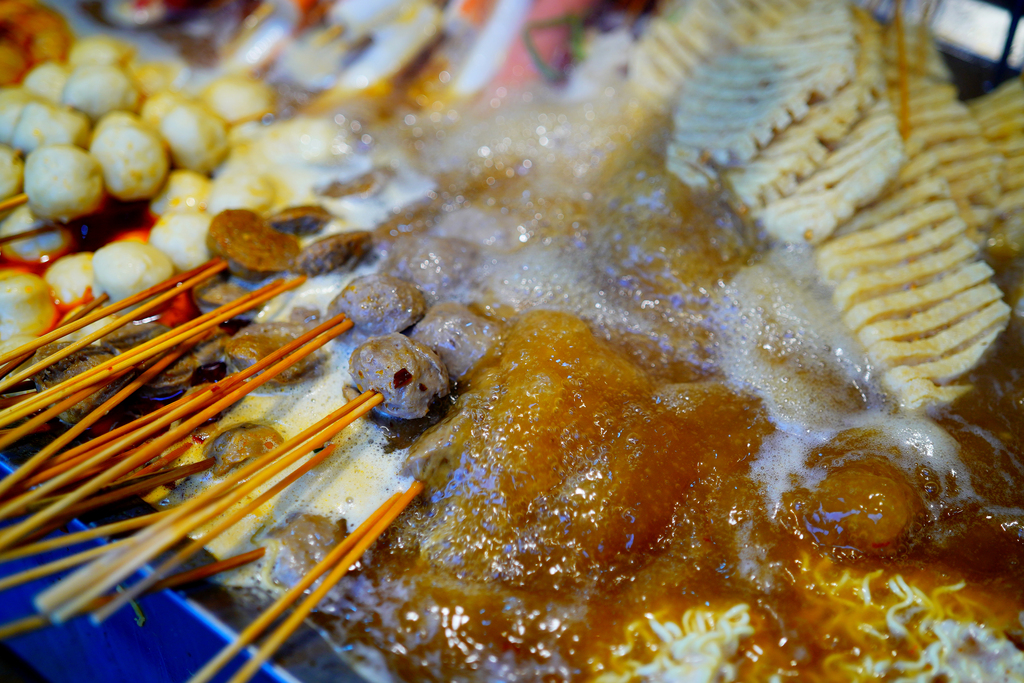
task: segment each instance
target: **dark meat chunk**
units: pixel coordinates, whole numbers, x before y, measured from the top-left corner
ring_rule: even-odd
[[[397,333],[392,333],[384,336],[371,338],[354,350],[350,358],[350,373],[360,390],[373,389],[384,395],[383,409],[393,416],[404,419],[420,418],[426,416],[432,400],[449,394],[449,378],[447,370],[436,354],[424,345]]]
[[[329,184],[316,189],[317,194],[325,197],[338,198],[349,196],[358,195],[365,197],[376,194],[391,180],[393,173],[386,169],[375,169],[367,173],[347,181],[332,180]]]
[[[354,279],[328,306],[328,317],[344,313],[359,330],[369,335],[378,335],[401,331],[413,325],[423,317],[426,307],[423,295],[410,283],[388,275],[374,274]]]
[[[218,335],[200,343],[173,363],[139,390],[139,395],[145,398],[165,398],[186,390],[195,384],[197,374],[203,374],[201,369],[224,363],[224,346],[227,338],[223,335]]]
[[[169,331],[169,327],[159,323],[152,322],[148,323],[138,323],[128,324],[103,337],[102,341],[114,347],[119,351],[124,351],[139,345]]]
[[[211,223],[207,239],[207,245],[212,254],[226,258],[231,274],[248,280],[259,280],[289,269],[300,251],[298,240],[293,236],[274,230],[256,213],[246,210],[225,210],[215,216]]]
[[[303,248],[294,263],[294,270],[309,276],[316,276],[340,270],[351,270],[367,252],[371,242],[370,233],[362,230],[330,236],[312,243]]]
[[[238,299],[250,293],[248,289],[231,280],[226,276],[216,276],[196,286],[192,291],[193,299],[198,309],[203,313],[208,313],[222,306]],[[259,311],[252,309],[236,314],[238,319],[249,320],[254,318]]]
[[[264,537],[272,552],[276,550],[271,571],[271,581],[283,587],[290,587],[296,584],[340,542],[347,534],[347,525],[343,519],[336,524],[324,516],[298,513],[290,515],[282,525],[270,530]]]
[[[43,391],[83,373],[113,360],[119,353],[117,349],[108,344],[100,342],[89,345],[54,363],[32,377],[37,391]],[[58,415],[58,419],[66,424],[75,424],[112,396],[131,380],[131,373],[77,403]],[[56,342],[42,347],[36,351],[28,363],[33,364],[69,346],[71,342]]]
[[[232,373],[244,370],[297,338],[307,331],[304,325],[292,323],[267,323],[251,325],[241,330],[228,340],[224,349],[229,369]],[[315,366],[316,362],[314,352],[296,362],[272,379],[269,384],[287,384],[302,380]]]
[[[435,302],[454,289],[471,283],[474,272],[480,260],[480,252],[477,246],[464,240],[405,235],[395,241],[382,268],[383,271],[414,283],[425,295],[430,303]]]
[[[299,206],[289,208],[279,212],[267,219],[270,227],[280,232],[293,235],[311,235],[320,232],[324,225],[332,219],[332,215],[322,207],[316,206]]]
[[[277,431],[268,426],[249,423],[242,423],[229,428],[207,443],[204,448],[206,457],[215,459],[216,465],[213,470],[214,475],[222,476],[248,460],[264,455],[282,444],[285,440]]]
[[[461,379],[483,358],[494,345],[500,333],[500,325],[475,314],[462,304],[447,302],[431,307],[425,316],[410,333],[411,337],[429,347],[441,358],[448,370],[450,376],[455,379]]]

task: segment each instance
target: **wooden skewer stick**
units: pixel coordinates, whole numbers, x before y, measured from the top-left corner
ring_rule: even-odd
[[[97,546],[51,562],[11,575],[0,580],[0,592],[23,584],[82,564],[112,550],[128,544],[132,539],[128,538]]]
[[[0,237],[0,246],[23,239],[26,239],[60,229],[61,226],[57,224],[49,224],[14,234]],[[0,213],[6,210],[4,206],[5,202],[15,198],[17,195],[8,200],[0,201]]]
[[[13,358],[35,351],[39,348],[112,314],[136,305],[151,297],[176,288],[201,274],[211,277],[227,268],[227,264],[218,257],[198,267],[157,284],[136,294],[85,315],[0,356],[0,364],[6,363]],[[104,300],[108,296],[104,294],[99,298]]]
[[[227,493],[221,493],[214,487],[192,501],[192,508],[202,508],[181,521],[170,518],[161,521],[166,528],[166,532],[155,526],[145,531],[153,540],[149,543],[143,534],[139,535],[139,549],[126,549],[126,554],[133,554],[129,561],[137,568],[202,525],[222,514],[295,463],[312,449],[328,440],[383,401],[383,396],[366,392],[277,449],[260,458],[272,464],[252,463],[258,471],[242,484]],[[321,453],[314,457],[312,465],[288,476],[249,504],[231,514],[164,563],[149,575],[119,595],[116,600],[95,613],[92,619],[99,623],[143,591],[150,583],[174,568],[236,522],[276,495],[327,456]],[[236,473],[237,482],[243,481],[242,475]]]
[[[0,201],[0,212],[4,212],[22,205],[28,201],[28,197],[26,193],[19,193]]]
[[[388,511],[393,508],[401,494],[395,493],[339,544],[334,548],[298,582],[276,601],[200,670],[186,683],[207,683],[236,655],[252,642],[272,623],[303,595],[310,586],[346,555],[359,540],[363,538]]]
[[[209,387],[209,394],[226,395],[174,429],[144,446],[132,457],[121,462],[106,470],[53,505],[18,523],[0,530],[0,550],[6,549],[19,539],[57,516],[67,507],[94,493],[105,485],[150,460],[193,429],[274,377],[302,358],[352,327],[352,323],[346,319],[341,325],[336,323],[345,316],[337,316],[326,323],[308,332],[241,372],[231,376],[232,381],[220,386],[216,384]],[[191,412],[191,403],[186,399],[181,407],[171,411],[159,420],[111,443],[93,457],[34,490],[57,489],[74,475],[116,454],[127,444],[134,443],[141,434],[150,434],[160,430],[175,420]],[[241,381],[251,376],[250,382]],[[204,398],[202,391],[196,395]]]
[[[108,537],[127,531],[131,531],[154,523],[159,516],[166,515],[167,511],[160,511],[126,520],[92,528],[72,534],[63,534],[57,537],[22,546],[0,554],[0,563],[3,563],[64,548],[97,538]]]
[[[148,592],[153,593],[165,589],[173,588],[208,578],[222,572],[240,567],[262,557],[265,553],[265,548],[261,547],[252,551],[176,574],[155,584]],[[49,626],[51,622],[44,615],[31,615],[0,626],[0,640],[4,640]],[[106,595],[95,599],[90,607],[95,609],[112,600],[114,596]]]
[[[350,568],[362,555],[369,546],[373,544],[394,520],[423,489],[423,484],[416,481],[402,496],[335,566],[322,582],[267,639],[252,658],[230,679],[229,683],[246,683],[300,625],[308,614],[317,606],[326,595],[347,573]]]

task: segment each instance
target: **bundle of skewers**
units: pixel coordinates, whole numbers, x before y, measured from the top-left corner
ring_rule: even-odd
[[[244,369],[195,388],[155,410],[102,434],[96,424],[186,353],[218,331],[219,326],[303,283],[304,277],[276,281],[48,387],[35,390],[29,380],[113,332],[164,306],[173,298],[228,268],[222,259],[215,259],[121,301],[109,304],[105,294],[71,312],[55,330],[0,356],[0,449],[7,449],[87,398],[106,398],[0,482],[0,563],[69,548],[96,539],[130,535],[0,579],[0,592],[61,571],[76,570],[34,598],[38,613],[0,626],[2,639],[88,614],[98,624],[145,592],[182,585],[253,561],[264,555],[262,548],[185,572],[173,573],[217,537],[284,491],[336,450],[330,439],[385,400],[378,392],[366,391],[295,436],[230,472],[225,478],[183,503],[146,515],[69,534],[49,535],[72,519],[213,468],[214,458],[178,465],[194,430],[354,326],[343,314],[332,317]],[[206,682],[293,606],[292,610],[232,681],[249,680],[423,487],[417,482],[404,493],[392,496],[191,680]],[[124,586],[137,571],[171,552],[143,578]],[[303,597],[313,584],[326,575],[314,591]],[[54,343],[78,335],[71,343]]]

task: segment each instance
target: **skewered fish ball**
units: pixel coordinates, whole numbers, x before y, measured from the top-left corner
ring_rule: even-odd
[[[63,91],[71,71],[64,65],[50,60],[36,66],[27,74],[22,83],[23,87],[28,91],[48,101],[60,104]]]
[[[200,173],[209,173],[215,169],[224,158],[228,151],[227,130],[224,121],[197,103],[180,103],[170,110],[160,122],[159,131],[169,145],[176,166]]]
[[[157,248],[170,258],[175,267],[181,271],[192,269],[211,259],[206,242],[212,218],[209,214],[199,212],[187,211],[164,213],[152,229],[149,238],[149,244]]]
[[[96,158],[103,170],[104,181],[109,193],[119,199],[127,201],[151,198],[161,189],[169,171],[169,160],[162,141],[158,134],[139,120],[136,116],[123,112],[112,112],[100,120],[90,146],[90,153]]]
[[[51,261],[74,249],[74,240],[70,231],[63,227],[55,227],[52,231],[6,243],[0,250],[4,256],[10,259],[33,263],[43,263]],[[0,236],[4,237],[17,234],[43,226],[47,223],[34,215],[28,206],[22,205],[13,211],[0,225]]]
[[[89,252],[80,252],[59,258],[45,271],[44,278],[54,298],[59,304],[66,305],[80,301],[85,298],[88,291],[92,286],[94,277],[93,264],[93,254]]]
[[[135,48],[129,44],[106,35],[95,35],[80,39],[72,45],[68,55],[68,63],[73,68],[82,65],[126,65],[135,53]]]
[[[21,116],[23,110],[29,103],[37,101],[37,96],[23,87],[0,88],[0,144],[11,145],[15,128]]]
[[[138,107],[140,98],[138,90],[127,74],[119,67],[107,65],[83,65],[75,69],[68,78],[61,96],[62,102],[83,112],[95,121],[111,111],[127,111],[134,112]]]
[[[164,186],[151,203],[150,208],[153,214],[160,215],[172,211],[178,212],[185,211],[202,211],[206,209],[212,183],[207,177],[191,171],[178,169],[171,171]]]
[[[70,145],[45,145],[32,152],[26,159],[24,187],[29,199],[29,206],[34,214],[39,217],[59,220],[64,222],[94,212],[103,201],[104,193],[102,168],[95,158],[83,150]]]
[[[168,113],[180,104],[186,103],[190,101],[179,93],[171,90],[163,90],[148,97],[142,105],[139,114],[143,121],[154,128],[159,129],[161,123]]]
[[[257,120],[268,114],[274,113],[274,93],[271,87],[262,81],[251,79],[242,75],[232,74],[217,79],[205,88],[201,96],[202,101],[215,113],[232,125],[246,121]]]
[[[73,145],[84,148],[88,145],[90,129],[89,119],[80,112],[47,102],[37,101],[27,104],[22,110],[21,115],[13,131],[11,142],[11,146],[27,154],[44,145]]]
[[[144,96],[148,98],[177,85],[187,72],[183,64],[170,62],[146,62],[142,63],[132,62],[127,66],[127,71]]]
[[[16,151],[6,145],[0,144],[0,199],[4,199],[21,192],[24,174],[24,163]]]
[[[210,213],[215,214],[228,209],[246,209],[263,214],[273,206],[276,194],[274,186],[268,178],[260,174],[244,172],[229,172],[217,177],[213,181],[207,204]]]
[[[0,340],[0,354],[5,354],[18,348],[34,340],[36,336],[25,334],[16,334],[8,338]]]
[[[172,276],[174,272],[174,267],[170,259],[156,247],[135,242],[123,241],[109,244],[96,251],[93,257],[93,268],[94,272],[93,289],[94,294],[107,293],[112,301],[118,301],[151,287]]]
[[[55,320],[56,309],[50,298],[49,289],[44,280],[36,275],[12,270],[0,270],[0,309],[4,312],[0,319],[0,340],[6,340],[18,335],[29,335],[36,336],[48,330]]]

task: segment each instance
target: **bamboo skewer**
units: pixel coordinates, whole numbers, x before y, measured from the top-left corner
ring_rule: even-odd
[[[103,293],[98,297],[69,311],[59,323],[58,328],[68,325],[77,321],[90,313],[103,304],[109,299],[109,295]],[[30,350],[12,359],[0,364],[0,379],[5,377],[32,356],[34,351]]]
[[[0,580],[0,592],[23,584],[82,564],[114,549],[124,546],[133,539],[128,538],[97,546],[51,562],[11,575]]]
[[[262,557],[265,553],[265,548],[261,547],[252,551],[176,574],[155,584],[148,592],[153,593],[202,580],[223,572],[240,567]],[[43,615],[31,615],[27,617],[0,625],[0,641],[49,626],[51,622]],[[112,600],[114,596],[110,595],[100,597],[94,600],[90,607],[95,609]]]
[[[105,471],[53,505],[20,522],[0,531],[0,550],[10,547],[12,543],[59,514],[67,507],[94,493],[105,485],[148,461],[193,429],[288,368],[294,363],[352,327],[352,323],[346,320],[341,324],[336,324],[344,316],[337,316],[326,323],[303,335],[241,372],[231,376],[232,382],[218,383],[208,388],[210,394],[227,394],[176,428],[147,444],[131,457]],[[181,406],[169,412],[159,420],[112,442],[94,455],[33,491],[55,490],[79,473],[118,453],[121,448],[163,428],[179,418],[192,412],[190,398],[186,397]],[[243,384],[243,380],[263,371],[260,375]],[[195,395],[204,398],[203,391]]]
[[[229,683],[244,683],[252,678],[259,669],[297,628],[333,587],[347,574],[349,569],[380,536],[394,520],[423,489],[423,483],[416,481],[401,497],[373,526],[335,566],[322,582],[292,613],[271,635],[248,662],[230,679]]]
[[[21,404],[15,409],[0,410],[0,426],[25,416],[30,407],[45,405],[74,391],[77,386],[90,382],[104,374],[129,368],[229,319],[242,311],[264,302],[285,291],[295,288],[305,281],[305,275],[286,282],[278,280],[256,291],[186,323],[116,356],[109,362],[86,371],[72,379],[39,393],[26,405]],[[108,332],[107,328],[120,326],[115,323],[96,331],[81,340],[43,360],[29,368],[16,373],[15,377],[31,375],[46,366],[47,361],[90,339],[97,339]]]
[[[298,582],[276,601],[201,669],[191,677],[187,683],[207,683],[236,655],[252,642],[291,605],[295,603],[315,581],[343,558],[359,539],[363,538],[384,515],[395,505],[401,494],[395,493],[339,544],[334,548]]]
[[[127,531],[131,531],[151,524],[162,515],[166,515],[167,511],[162,511],[92,528],[76,533],[62,535],[58,537],[15,548],[0,554],[0,563],[3,563],[64,548],[97,538],[112,536]]]
[[[383,397],[366,392],[278,448],[279,453],[269,452],[261,460],[274,461],[266,466],[259,462],[251,463],[257,471],[251,478],[227,493],[220,493],[215,486],[202,497],[189,501],[193,508],[199,508],[209,500],[216,501],[176,524],[176,519],[169,517],[145,531],[155,539],[147,544],[140,533],[140,548],[130,560],[136,569],[163,550],[186,537],[188,533],[221,514],[295,463],[312,449],[328,440],[383,401]],[[301,467],[246,506],[229,516],[193,542],[190,546],[165,562],[151,574],[129,588],[113,602],[94,613],[94,620],[100,622],[145,589],[147,585],[175,567],[214,538],[285,488],[329,454],[314,458],[313,464],[308,468]],[[248,473],[238,472],[235,478],[240,483],[248,477]]]
[[[0,212],[4,212],[22,205],[28,201],[28,197],[26,193],[19,193],[0,201]]]
[[[202,274],[209,278],[227,268],[227,264],[218,257],[196,268],[171,278],[138,293],[85,315],[0,356],[0,364],[5,364],[11,359],[27,353],[32,353],[42,347],[105,317],[140,303],[151,297],[173,289],[182,289],[182,284]],[[104,299],[108,296],[104,294],[99,299]]]

